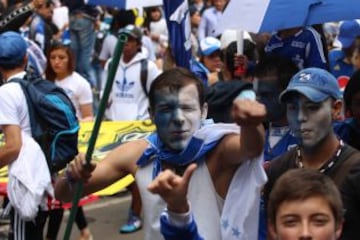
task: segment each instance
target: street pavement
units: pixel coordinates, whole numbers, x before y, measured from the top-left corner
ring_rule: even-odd
[[[119,234],[118,230],[121,225],[125,223],[127,219],[127,215],[130,203],[131,197],[127,192],[123,192],[114,196],[101,198],[95,202],[84,206],[84,211],[91,231],[93,235],[93,240],[140,240],[144,239],[142,230],[129,234]],[[64,215],[63,221],[59,232],[58,239],[61,240],[63,239],[69,214],[70,211],[66,211]],[[7,239],[8,224],[5,224],[0,220],[0,240],[4,240]],[[75,223],[72,228],[70,240],[79,240],[79,232]],[[44,232],[46,232],[46,226]]]
[[[95,202],[84,206],[85,215],[87,217],[90,229],[93,235],[93,240],[139,240],[144,239],[142,230],[129,234],[119,234],[118,230],[120,226],[126,222],[131,196],[127,193],[121,193],[114,196],[102,198]],[[63,239],[64,234],[69,213],[69,211],[67,211],[64,216],[63,223],[60,230],[58,240]],[[79,240],[79,232],[75,223],[72,228],[71,236],[70,240]]]

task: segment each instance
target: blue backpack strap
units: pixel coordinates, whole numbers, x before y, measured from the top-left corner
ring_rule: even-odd
[[[140,69],[140,78],[142,87],[145,94],[148,97],[147,83],[148,71],[148,60],[146,59],[142,59],[140,62],[141,66]]]

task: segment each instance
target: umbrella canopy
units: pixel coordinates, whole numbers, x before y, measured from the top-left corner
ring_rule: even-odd
[[[232,28],[233,29],[245,30],[256,33],[263,32],[271,32],[276,30],[322,23],[336,21],[354,19],[360,18],[360,0],[297,0],[293,1],[289,0],[230,0],[221,18],[216,31],[219,35],[224,29]]]
[[[154,6],[158,6],[163,4],[162,0],[87,0],[87,4],[92,5],[101,5],[111,7],[116,7],[120,9],[127,9],[138,8]]]

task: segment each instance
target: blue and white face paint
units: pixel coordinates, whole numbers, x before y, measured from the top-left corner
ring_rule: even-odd
[[[299,140],[301,146],[306,149],[312,149],[322,143],[332,132],[332,101],[330,97],[326,100],[318,103],[310,101],[309,99],[304,96],[300,94],[295,94],[287,102],[287,117],[290,129]]]
[[[185,86],[178,91],[171,91],[167,88],[158,90],[155,93],[155,103],[154,108],[152,111],[152,119],[157,128],[157,132],[161,140],[165,145],[168,150],[177,151],[182,151],[187,145],[194,132],[200,128],[203,112],[200,106],[198,90],[194,84],[190,84]]]

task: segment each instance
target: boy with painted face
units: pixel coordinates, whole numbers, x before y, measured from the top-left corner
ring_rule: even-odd
[[[309,169],[294,169],[288,171],[279,178],[274,187],[270,195],[268,212],[269,220],[269,227],[271,235],[273,239],[284,240],[311,239],[315,239],[334,240],[339,239],[341,233],[343,220],[343,206],[339,191],[333,181],[326,176],[316,171]]]
[[[270,162],[270,161],[284,153],[297,144],[297,140],[290,130],[286,117],[286,103],[280,103],[278,97],[283,90],[285,90],[292,76],[298,72],[297,66],[289,59],[276,55],[268,55],[261,58],[255,69],[255,73],[256,79],[254,84],[254,88],[257,94],[258,100],[266,106],[267,113],[264,124],[266,125],[264,151],[264,167],[266,168]],[[261,199],[260,213],[259,240],[267,239],[267,232],[266,213],[263,199]]]
[[[299,142],[297,147],[290,150],[271,162],[267,171],[269,180],[265,187],[265,200],[267,200],[270,192],[276,180],[285,172],[294,168],[304,168],[315,169],[333,179],[336,184],[341,191],[345,206],[345,219],[343,235],[344,239],[359,239],[360,233],[358,226],[360,219],[360,211],[355,203],[359,201],[360,191],[358,178],[360,174],[360,155],[356,150],[340,141],[334,132],[332,125],[332,121],[341,113],[342,103],[341,99],[342,95],[335,79],[333,75],[324,70],[316,68],[308,68],[302,70],[293,76],[286,90],[281,93],[280,97],[280,101],[286,103],[287,109],[287,119],[291,130]]]
[[[160,214],[169,202],[169,195],[161,194],[161,197],[148,191],[149,184],[155,179],[154,185],[165,172],[171,178],[181,174],[189,164],[196,162],[198,166],[196,170],[191,164],[184,176],[194,173],[186,191],[179,194],[174,207],[169,207],[170,212],[181,213],[188,211],[187,199],[191,202],[194,216],[197,220],[200,234],[208,240],[231,239],[226,238],[226,234],[230,234],[232,227],[239,226],[238,234],[242,234],[245,229],[250,237],[257,233],[257,225],[254,223],[254,231],[243,228],[252,218],[258,210],[258,201],[260,189],[266,178],[261,166],[262,159],[258,158],[262,151],[264,132],[261,124],[265,115],[265,109],[263,105],[253,100],[239,99],[234,102],[233,113],[234,120],[241,128],[235,124],[210,124],[201,126],[206,117],[206,104],[204,100],[204,88],[201,81],[187,70],[180,68],[174,68],[163,73],[155,79],[151,86],[149,94],[151,117],[158,130],[144,140],[133,141],[122,145],[115,149],[98,164],[90,168],[83,165],[84,156],[80,156],[72,163],[67,171],[67,178],[58,178],[56,185],[56,197],[66,201],[70,200],[73,193],[68,183],[80,180],[85,180],[84,195],[100,190],[130,173],[134,175],[138,184],[143,202],[145,239],[150,240],[163,238],[160,233]],[[248,214],[242,214],[250,217],[242,221],[238,221],[230,211],[236,208],[245,207]],[[226,217],[229,228],[220,229],[220,217]],[[248,184],[247,179],[257,179],[256,184]],[[243,182],[242,191],[232,191]],[[240,177],[246,178],[243,181],[232,183]],[[247,198],[242,201],[238,201],[242,196]],[[223,211],[229,215],[224,216]]]

